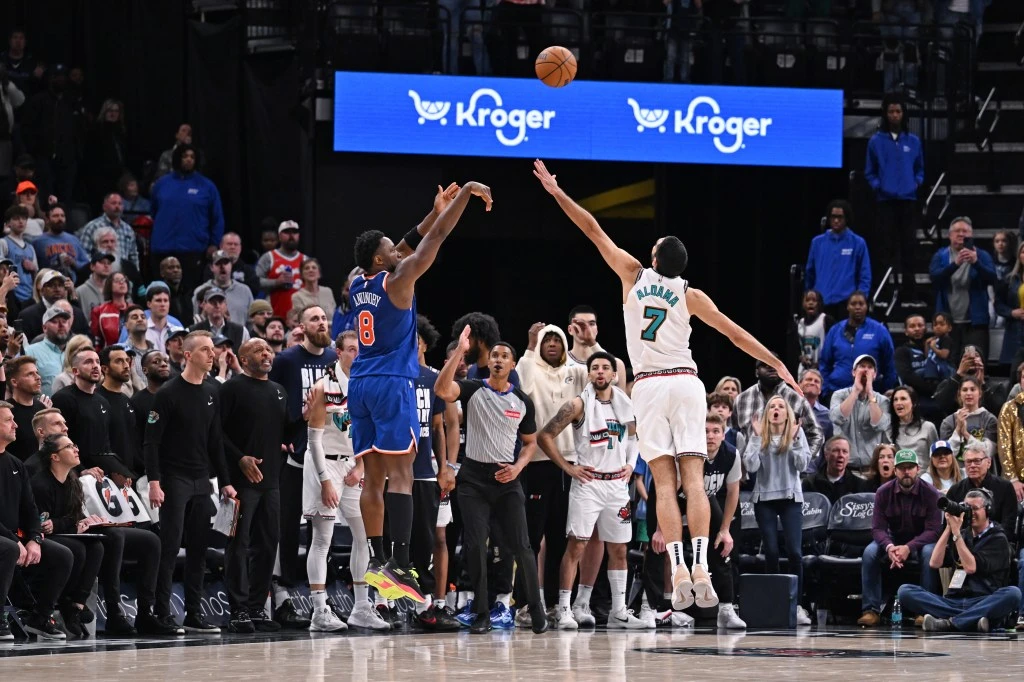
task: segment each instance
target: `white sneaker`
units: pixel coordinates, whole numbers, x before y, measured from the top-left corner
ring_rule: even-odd
[[[314,609],[309,628],[309,632],[335,632],[349,629],[346,623],[339,618],[337,616],[329,606]]]
[[[532,627],[532,618],[527,607],[518,608],[517,610],[515,618],[515,626],[521,628],[528,628]]]
[[[607,624],[607,629],[629,629],[633,630],[648,629],[648,623],[640,619],[631,611],[624,611],[618,614],[609,614]]]
[[[673,573],[672,579],[673,589],[671,603],[673,610],[683,610],[692,605],[694,601],[693,588],[693,582],[689,570],[682,564],[677,567]]]
[[[596,625],[596,621],[591,612],[589,604],[583,605],[572,607],[572,616],[580,627],[593,627]]]
[[[348,625],[352,627],[357,627],[381,631],[390,630],[391,626],[381,615],[379,611],[375,608],[368,601],[355,605],[348,618]]]
[[[558,606],[555,612],[555,618],[552,622],[558,630],[577,630],[579,626],[573,615],[570,607],[566,606]]]
[[[698,607],[703,608],[709,608],[715,606],[719,603],[719,599],[712,585],[711,578],[711,574],[702,566],[698,565],[694,567],[692,578],[692,587],[694,598]]]
[[[747,625],[737,614],[734,604],[730,603],[720,603],[717,619],[717,627],[725,629],[746,629]]]
[[[810,626],[812,622],[810,617],[806,610],[801,606],[797,605],[797,611],[796,620],[797,626]]]
[[[642,604],[639,618],[647,623],[648,628],[657,628],[658,622],[656,613],[646,602]]]
[[[685,628],[693,627],[695,623],[695,619],[689,615],[682,611],[678,611],[672,610],[670,617],[670,623],[672,627]]]

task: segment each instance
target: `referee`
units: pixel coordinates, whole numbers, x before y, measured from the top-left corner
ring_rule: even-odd
[[[279,477],[284,456],[281,450],[287,421],[287,394],[281,385],[268,379],[275,354],[265,340],[256,338],[245,342],[238,351],[243,372],[226,382],[220,390],[225,453],[240,505],[236,533],[229,541],[225,557],[225,577],[231,609],[229,631],[235,633],[272,632],[282,627],[267,616],[263,605],[269,593],[279,539],[280,492]]]
[[[221,629],[206,622],[201,607],[208,538],[214,508],[210,479],[216,477],[222,485],[221,495],[236,498],[225,461],[217,386],[203,381],[213,367],[214,349],[211,332],[197,331],[188,334],[183,343],[185,366],[181,375],[170,381],[155,395],[152,409],[148,415],[144,443],[144,453],[151,506],[160,508],[161,555],[156,590],[155,614],[165,623],[173,624],[170,608],[172,577],[183,534],[187,531],[186,558],[184,580],[186,614],[183,625],[186,632],[217,634]]]
[[[518,478],[536,447],[536,429],[533,404],[528,396],[509,382],[509,377],[515,366],[515,350],[506,342],[497,342],[490,348],[488,356],[489,377],[483,380],[453,381],[461,357],[469,349],[471,328],[467,325],[460,334],[458,351],[449,358],[435,383],[435,394],[447,402],[462,401],[467,429],[466,457],[461,466],[448,463],[457,473],[457,493],[464,526],[464,557],[477,597],[473,604],[477,615],[471,627],[471,633],[482,634],[492,629],[487,600],[487,544],[492,516],[500,522],[503,542],[515,558],[529,603],[533,631],[538,634],[547,630],[548,625],[539,590],[536,559],[529,542],[525,510],[525,494]],[[522,439],[523,447],[517,461],[515,453],[517,435]]]

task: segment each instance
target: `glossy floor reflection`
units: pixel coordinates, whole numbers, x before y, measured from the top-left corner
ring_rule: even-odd
[[[965,680],[981,672],[985,679],[1024,679],[1024,645],[1013,632],[990,635],[925,635],[919,631],[902,632],[846,630],[808,631],[776,631],[729,634],[712,630],[640,632],[553,632],[538,636],[528,632],[493,632],[485,636],[413,634],[385,636],[291,634],[255,637],[190,637],[184,640],[93,640],[53,646],[30,643],[0,644],[0,667],[4,679],[35,679],[72,674],[92,679],[128,675],[134,680],[231,679],[318,679],[439,681],[484,676],[514,679],[575,681],[660,679],[680,675],[702,679],[792,679],[796,677],[863,679],[914,675],[930,680]]]

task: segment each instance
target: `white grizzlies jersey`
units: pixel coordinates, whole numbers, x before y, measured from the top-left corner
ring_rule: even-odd
[[[690,350],[690,314],[686,306],[685,295],[688,284],[683,278],[668,278],[660,275],[650,268],[643,268],[623,304],[627,348],[634,374],[679,368],[697,369]]]
[[[605,427],[598,431],[589,432],[587,426],[587,416],[588,406],[584,404],[584,415],[579,421],[573,424],[573,431],[577,465],[593,467],[595,471],[606,473],[616,472],[627,464],[627,454],[624,440],[627,434],[627,424],[620,423],[613,410],[611,402],[597,401],[600,413],[603,418]],[[588,399],[584,395],[579,396],[585,401]]]
[[[324,453],[328,455],[337,455],[350,456],[354,455],[351,433],[351,420],[348,407],[348,390],[349,378],[342,370],[340,362],[336,363],[328,368],[323,377],[327,417],[323,438]]]

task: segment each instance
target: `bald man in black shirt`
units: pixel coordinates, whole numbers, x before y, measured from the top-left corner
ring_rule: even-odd
[[[238,353],[243,372],[225,383],[220,392],[225,452],[232,484],[236,488],[241,506],[235,536],[230,539],[225,555],[225,579],[231,607],[230,632],[278,631],[281,625],[267,617],[263,606],[270,589],[279,538],[280,493],[279,474],[283,461],[281,446],[285,441],[285,427],[288,422],[287,394],[281,385],[268,379],[275,353],[264,339],[253,339],[243,344]]]

